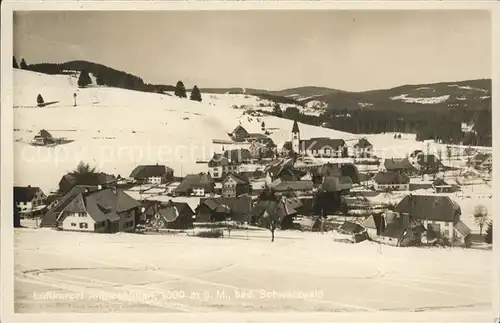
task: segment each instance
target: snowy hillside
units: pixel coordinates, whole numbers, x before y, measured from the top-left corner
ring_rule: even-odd
[[[221,152],[222,146],[211,143],[213,139],[228,140],[228,134],[240,123],[250,132],[262,133],[261,124],[264,120],[271,137],[279,147],[289,139],[293,121],[270,116],[254,117],[243,114],[247,109],[258,108],[259,101],[256,96],[225,94],[205,94],[201,103],[165,94],[159,94],[104,87],[91,86],[83,89],[77,88],[77,76],[63,75],[49,75],[16,69],[14,75],[14,114],[16,171],[15,180],[17,185],[37,185],[48,191],[56,188],[60,177],[66,172],[73,169],[80,160],[92,163],[102,171],[127,177],[137,163],[166,163],[178,173],[182,173],[207,171],[206,164],[197,164],[196,160],[207,160],[216,152]],[[41,128],[46,130],[56,137],[64,137],[74,142],[54,147],[35,147],[27,144]],[[308,137],[341,137],[347,139],[354,135],[323,128],[300,124],[303,134]],[[58,102],[42,108],[35,108],[37,94],[42,94],[45,102]],[[73,106],[73,96],[76,92],[77,107]]]

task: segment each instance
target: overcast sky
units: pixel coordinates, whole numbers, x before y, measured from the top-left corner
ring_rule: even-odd
[[[99,63],[140,76],[145,82],[171,84],[183,79],[187,87],[248,87],[274,90],[307,85],[328,87],[354,91],[393,87],[398,85],[485,78],[491,78],[491,15],[486,11],[311,11],[199,11],[113,12],[109,11],[37,12],[16,13],[14,23],[14,52],[18,60],[23,56],[28,64],[44,62],[63,62],[71,60],[86,60]]]

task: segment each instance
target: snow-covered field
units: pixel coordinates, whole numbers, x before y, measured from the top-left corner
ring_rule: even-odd
[[[438,311],[491,311],[491,253],[482,250],[398,248],[367,242],[347,244],[333,242],[332,234],[285,232],[277,232],[275,243],[271,243],[269,231],[232,231],[231,238],[211,239],[186,236],[122,234],[111,235],[59,232],[48,229],[15,229],[15,312],[154,312],[283,311]]]
[[[46,192],[56,189],[62,175],[71,170],[82,160],[97,166],[98,170],[127,177],[136,165],[142,163],[163,163],[173,168],[177,174],[195,173],[208,171],[206,164],[196,164],[197,160],[207,160],[216,152],[221,152],[224,145],[212,143],[213,139],[228,140],[228,134],[240,123],[250,132],[262,133],[261,125],[263,121],[270,136],[280,148],[285,141],[290,140],[292,121],[271,116],[255,117],[242,114],[248,109],[259,108],[259,98],[249,95],[205,94],[201,103],[179,98],[172,95],[147,93],[114,88],[92,86],[84,89],[78,89],[75,76],[61,75],[47,75],[23,70],[14,69],[14,130],[15,184],[37,186]],[[341,138],[353,145],[358,138],[367,137],[374,146],[375,154],[381,158],[403,157],[417,149],[426,150],[426,143],[416,141],[414,135],[405,135],[400,139],[394,139],[394,134],[356,135],[321,127],[299,124],[302,138],[322,137]],[[27,144],[41,128],[47,130],[56,137],[65,137],[73,142],[53,147],[35,147]],[[45,101],[59,101],[43,108],[33,108],[38,94],[42,95]],[[77,94],[77,107],[73,107],[73,93]],[[245,109],[234,109],[233,106],[245,106]],[[432,149],[440,145],[432,144]]]
[[[98,312],[121,311],[148,312],[173,311],[191,312],[202,311],[402,311],[433,310],[488,311],[491,307],[491,252],[481,250],[397,248],[366,242],[354,245],[336,243],[330,234],[278,232],[276,242],[271,244],[269,231],[231,232],[231,238],[207,239],[186,236],[122,234],[107,235],[58,232],[46,229],[15,229],[16,312]],[[207,172],[207,165],[195,162],[209,159],[214,152],[221,152],[222,145],[213,143],[213,139],[228,140],[228,134],[240,123],[250,132],[261,133],[262,121],[278,146],[289,140],[293,121],[270,116],[256,117],[242,114],[248,109],[258,109],[262,101],[250,95],[206,94],[201,103],[165,94],[154,94],[102,87],[77,88],[75,77],[47,75],[16,69],[14,73],[14,145],[15,185],[38,186],[47,193],[56,188],[62,175],[74,169],[80,160],[96,165],[98,170],[126,177],[137,164],[150,163],[167,164],[178,174]],[[351,146],[359,137],[367,137],[374,146],[376,155],[382,158],[403,157],[417,149],[425,151],[428,144],[416,141],[414,135],[403,135],[401,139],[394,139],[394,134],[356,135],[325,128],[299,124],[302,138],[321,137],[343,138]],[[480,200],[478,196],[491,194],[491,188],[483,184],[463,193],[471,198],[458,199],[467,224],[477,231],[470,217],[476,204],[484,204],[491,213],[491,199]],[[65,137],[74,141],[55,147],[35,147],[27,144],[40,129],[46,129],[56,137]],[[39,92],[46,101],[59,101],[44,108],[32,108]],[[169,196],[156,196],[164,190],[153,190],[144,195],[155,195],[155,199],[169,200]],[[185,198],[193,209],[198,199]],[[431,144],[430,149],[444,149],[443,145]],[[75,92],[78,106],[72,107]],[[129,191],[135,198],[140,192]]]
[[[80,160],[96,165],[100,171],[127,176],[138,163],[163,163],[173,168],[177,174],[196,173],[208,170],[206,164],[196,164],[196,160],[209,160],[213,153],[222,151],[222,145],[212,143],[213,139],[229,140],[228,134],[240,123],[250,132],[262,133],[261,126],[262,120],[271,133],[270,137],[280,146],[289,139],[293,121],[270,116],[258,117],[243,115],[244,109],[234,109],[233,105],[257,107],[257,97],[245,95],[206,94],[201,103],[173,96],[102,87],[77,88],[75,78],[63,75],[48,75],[15,69],[14,74],[14,117],[15,184],[37,186],[47,192],[56,188],[59,180],[64,173],[74,169]],[[47,130],[55,137],[65,137],[74,142],[54,147],[35,147],[27,144],[41,128]],[[337,138],[348,138],[354,135],[335,130],[300,124],[304,138],[325,136]],[[39,92],[47,102],[60,101],[42,108],[32,108]],[[73,93],[77,94],[77,107],[73,107]]]

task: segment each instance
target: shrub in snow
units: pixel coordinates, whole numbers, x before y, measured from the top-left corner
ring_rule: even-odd
[[[197,233],[196,235],[197,237],[210,238],[219,238],[223,237],[223,231],[219,229],[213,229],[215,230],[206,231],[202,231]]]
[[[201,102],[202,100],[201,93],[198,87],[195,85],[192,91],[190,96],[190,100]]]
[[[15,56],[13,56],[13,68],[19,68],[19,67],[16,60]]]
[[[22,69],[26,69],[28,65],[27,64],[24,59],[23,57],[20,64],[20,68]]]
[[[83,70],[82,70],[78,79],[78,83],[77,81],[79,87],[83,88],[91,84],[92,82],[90,77],[87,71]]]
[[[489,244],[492,244],[493,237],[492,232],[492,221],[490,221],[487,228],[485,238],[485,242]]]
[[[41,94],[38,94],[37,99],[37,105],[39,106],[43,105],[44,101],[43,96],[42,98]]]
[[[175,90],[174,92],[175,96],[182,98],[186,98],[187,96],[185,87],[182,81],[178,81],[176,85]]]

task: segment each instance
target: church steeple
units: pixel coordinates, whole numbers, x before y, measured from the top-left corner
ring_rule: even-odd
[[[292,133],[300,133],[300,132],[297,121],[294,121],[292,129]]]
[[[296,154],[300,153],[300,132],[297,121],[294,121],[294,123],[292,129],[292,149]]]

